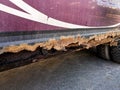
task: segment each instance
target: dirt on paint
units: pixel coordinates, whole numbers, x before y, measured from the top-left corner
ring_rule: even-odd
[[[34,51],[39,47],[49,50],[51,50],[53,48],[56,50],[61,51],[65,51],[66,49],[66,47],[81,46],[82,46],[82,49],[88,49],[92,47],[95,47],[101,44],[105,44],[107,43],[111,45],[117,45],[117,43],[116,39],[120,37],[120,31],[110,31],[112,32],[108,32],[104,34],[95,35],[88,38],[84,37],[82,37],[79,35],[75,37],[73,36],[64,36],[60,37],[60,39],[59,40],[51,39],[48,41],[41,43],[35,43],[34,45],[24,44],[16,45],[5,47],[4,48],[0,50],[0,54],[8,52],[17,53],[23,50],[32,51]]]

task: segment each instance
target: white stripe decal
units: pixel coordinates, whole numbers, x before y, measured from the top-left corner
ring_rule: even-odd
[[[54,18],[49,17],[43,13],[35,9],[26,3],[22,0],[8,0],[20,8],[27,12],[27,13],[24,12],[10,7],[0,3],[0,10],[7,13],[20,17],[34,21],[41,23],[50,25],[59,27],[68,28],[73,28],[71,29],[76,28],[97,28],[95,27],[91,27],[85,26],[74,24],[69,23],[54,19]],[[112,27],[115,26],[114,24]],[[107,26],[110,27],[112,26]]]
[[[2,4],[0,2],[0,10],[7,13],[17,16],[27,19],[38,22],[50,25],[55,26],[66,28],[85,28],[88,26],[83,26],[69,23],[61,21],[51,18],[37,10],[32,7],[26,3],[22,0],[8,0],[20,8],[27,12],[27,13],[21,11],[10,7]]]

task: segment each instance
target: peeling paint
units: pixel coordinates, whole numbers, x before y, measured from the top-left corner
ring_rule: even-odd
[[[60,39],[59,40],[51,39],[48,41],[41,43],[36,43],[33,45],[23,44],[16,46],[18,45],[14,46],[16,45],[5,47],[4,48],[0,50],[0,54],[7,52],[10,52],[15,53],[19,52],[23,50],[32,51],[34,51],[39,47],[49,50],[51,50],[53,48],[59,51],[62,50],[64,50],[65,52],[67,46],[68,47],[75,46],[79,46],[83,45],[84,46],[83,49],[88,49],[92,47],[99,46],[97,45],[108,43],[112,46],[113,45],[117,45],[117,41],[116,43],[115,39],[120,37],[120,31],[110,31],[112,32],[108,32],[104,34],[95,35],[88,38],[84,37],[82,37],[79,35],[75,37],[73,36],[64,36],[60,37]]]

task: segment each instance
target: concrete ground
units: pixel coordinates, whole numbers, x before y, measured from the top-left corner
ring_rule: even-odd
[[[78,52],[52,57],[43,61],[35,63],[29,65],[14,69],[8,71],[0,72],[0,90],[120,90],[120,65],[109,61],[105,61],[99,58],[87,51],[80,51]]]

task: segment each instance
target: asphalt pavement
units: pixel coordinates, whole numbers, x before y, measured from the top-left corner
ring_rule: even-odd
[[[110,61],[106,61],[97,57],[89,51],[85,50],[86,51],[82,51],[66,54],[62,55],[58,55],[54,57],[49,58],[42,61],[31,64],[17,68],[2,72],[0,72],[0,90],[120,90],[120,65],[112,62]]]

